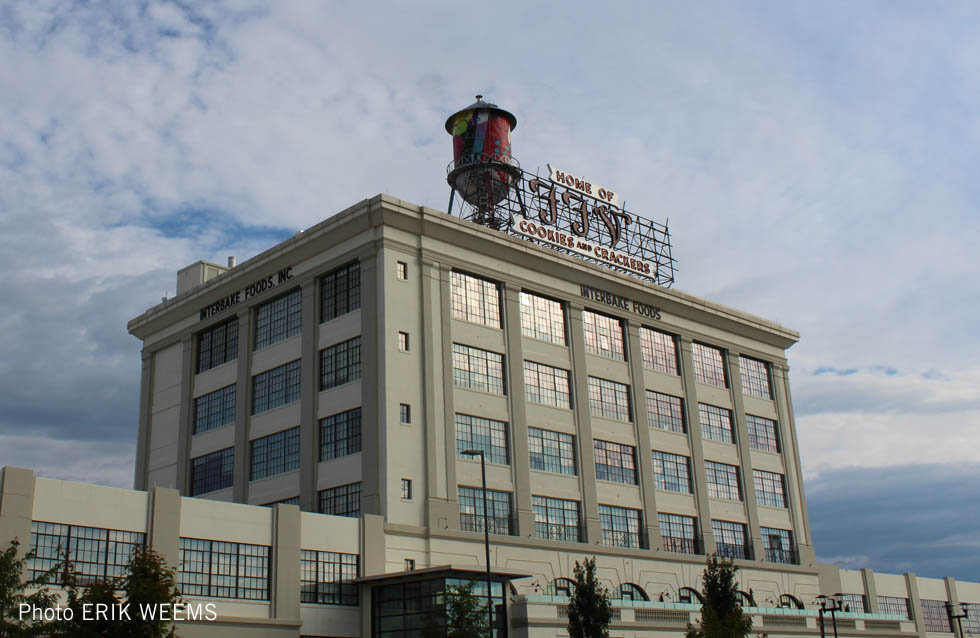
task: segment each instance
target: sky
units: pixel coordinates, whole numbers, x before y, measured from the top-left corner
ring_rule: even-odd
[[[787,356],[817,558],[846,567],[980,580],[980,274],[976,246],[980,239],[980,82],[980,4],[973,2],[563,2],[497,2],[482,8],[430,2],[33,2],[0,2],[0,380],[0,465],[29,466],[44,476],[130,487],[136,436],[141,343],[126,332],[126,322],[175,292],[176,270],[197,260],[244,259],[379,191],[445,211],[449,194],[444,171],[453,154],[444,119],[482,94],[517,115],[512,152],[528,170],[550,163],[619,191],[632,211],[670,225],[677,267],[675,288],[780,322],[802,334]]]

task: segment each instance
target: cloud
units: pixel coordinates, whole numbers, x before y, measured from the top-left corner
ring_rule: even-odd
[[[976,506],[976,486],[980,480],[980,464],[956,465],[940,464],[870,468],[844,468],[806,481],[806,492],[813,538],[819,560],[850,568],[873,567],[876,571],[895,573],[911,572],[928,577],[953,576],[962,580],[974,580],[980,567],[980,555],[977,551],[980,526],[980,510]]]

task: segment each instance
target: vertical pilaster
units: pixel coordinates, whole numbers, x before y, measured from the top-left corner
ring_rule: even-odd
[[[680,353],[682,378],[686,400],[685,411],[688,421],[688,435],[691,449],[696,503],[698,514],[698,522],[702,539],[704,552],[708,554],[716,552],[716,545],[711,525],[711,514],[706,482],[706,473],[701,426],[699,418],[696,383],[693,372],[692,340],[685,336],[678,337]]]
[[[958,594],[956,580],[952,577],[945,577],[944,581],[947,594],[947,601],[952,607],[952,612],[958,614],[963,612],[959,606],[960,600]],[[961,631],[961,622],[951,617],[950,620],[955,638],[966,638]]]
[[[874,571],[870,568],[862,568],[861,571],[865,594],[868,602],[868,609],[869,613],[880,613],[880,605],[879,605],[876,585],[874,577]]]
[[[584,306],[577,303],[570,303],[568,307],[569,329],[569,342],[572,365],[570,385],[572,389],[572,402],[578,434],[577,443],[580,466],[580,481],[587,538],[582,540],[595,543],[602,543],[602,533],[598,507],[593,436],[591,414],[588,399],[588,375],[586,362],[582,314]]]
[[[144,348],[141,352],[141,379],[138,418],[138,434],[134,476],[134,489],[146,491],[148,480],[149,446],[151,419],[151,408],[153,384],[153,354]]]
[[[250,420],[252,409],[252,395],[253,389],[251,367],[253,348],[253,327],[251,319],[251,310],[245,309],[238,313],[238,326],[239,330],[238,343],[235,440],[234,445],[234,477],[233,500],[240,503],[247,503],[248,477],[248,451]]]
[[[360,262],[361,278],[361,302],[362,420],[362,468],[361,507],[362,515],[371,514],[386,515],[386,447],[385,372],[387,364],[386,351],[383,288],[380,280],[383,276],[383,253],[379,250],[362,257]]]
[[[274,527],[273,534],[272,596],[270,617],[278,619],[300,619],[300,563],[301,517],[299,508],[294,505],[277,504],[272,517]]]
[[[443,264],[440,268],[441,308],[441,319],[442,331],[441,348],[443,376],[439,379],[433,379],[437,383],[441,381],[444,401],[443,409],[445,417],[443,422],[444,446],[448,502],[456,504],[456,526],[459,522],[458,511],[458,492],[456,470],[456,452],[455,411],[452,375],[452,328],[451,305],[451,268]]]
[[[301,381],[300,437],[300,506],[302,510],[315,512],[318,508],[316,497],[317,471],[319,459],[318,432],[318,425],[316,417],[318,413],[319,379],[317,374],[319,363],[318,341],[320,312],[317,279],[302,284]]]
[[[177,490],[159,487],[153,487],[148,495],[149,503],[149,519],[147,523],[148,539],[148,544],[163,556],[168,567],[175,568],[179,565],[179,546],[181,515],[181,496]]]
[[[533,535],[534,523],[529,460],[529,445],[528,430],[523,388],[523,354],[520,306],[520,288],[513,285],[505,285],[503,293],[504,310],[503,314],[506,346],[507,368],[508,401],[510,410],[510,428],[513,442],[511,462],[514,474],[515,500],[518,527],[516,534],[524,536]]]
[[[789,367],[784,364],[774,362],[770,367],[772,375],[772,384],[778,421],[781,452],[784,465],[790,502],[790,512],[800,556],[801,565],[812,566],[817,564],[810,531],[801,464],[788,376]]]
[[[33,514],[35,483],[35,476],[32,470],[10,466],[2,468],[0,475],[0,553],[9,548],[9,543],[16,539],[19,543],[17,555],[23,557],[30,548],[31,525]]]
[[[195,368],[194,346],[196,337],[192,334],[184,336],[181,342],[182,359],[181,364],[180,407],[177,443],[178,454],[176,476],[176,484],[184,494],[190,494],[190,472],[189,457],[193,432],[193,400]]]
[[[917,576],[913,573],[904,573],[909,600],[916,629],[920,638],[926,638],[926,632],[922,615],[921,599],[919,595],[917,583]]]
[[[449,443],[445,438],[445,424],[448,419],[444,405],[438,404],[443,398],[443,333],[444,329],[443,306],[449,302],[443,295],[439,263],[423,257],[421,261],[419,277],[422,311],[423,403],[421,413],[412,419],[420,421],[418,427],[424,428],[426,507],[425,520],[431,529],[440,529],[440,519],[446,519],[441,525],[448,525],[446,505],[450,490],[455,486],[447,483],[445,467],[448,460],[445,456],[440,456]]]
[[[626,346],[631,379],[635,435],[640,473],[640,487],[644,510],[645,525],[650,548],[658,551],[661,547],[661,541],[652,458],[652,448],[647,408],[645,386],[645,376],[642,364],[639,324],[629,321],[625,321]]]
[[[743,495],[749,530],[749,535],[752,540],[753,556],[756,560],[762,560],[766,557],[762,539],[757,508],[758,504],[754,490],[754,474],[746,422],[738,352],[729,350],[725,356],[728,367],[728,374],[733,410],[736,443],[740,462],[740,470],[744,491]]]

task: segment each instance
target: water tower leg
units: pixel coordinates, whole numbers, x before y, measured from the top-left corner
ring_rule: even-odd
[[[447,212],[448,214],[452,215],[452,210],[455,192],[456,189],[453,187],[451,190]]]

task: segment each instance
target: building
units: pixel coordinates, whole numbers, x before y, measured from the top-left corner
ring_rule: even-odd
[[[510,636],[564,636],[564,600],[575,561],[592,555],[617,600],[613,636],[680,635],[699,610],[696,592],[707,552],[731,556],[739,567],[743,604],[770,637],[818,633],[817,595],[843,593],[847,611],[834,617],[840,635],[907,636],[954,633],[945,604],[973,603],[966,630],[980,615],[980,584],[840,570],[816,562],[807,516],[785,354],[799,336],[778,324],[625,274],[444,213],[379,194],[327,219],[240,265],[194,264],[178,273],[178,294],[129,322],[129,331],[144,342],[135,491],[69,484],[6,467],[0,489],[0,536],[30,536],[38,549],[104,534],[105,544],[149,541],[179,567],[187,598],[220,601],[218,621],[183,623],[183,635],[328,636],[408,636],[422,621],[418,602],[452,581],[483,578],[484,560],[481,466],[470,450],[485,454],[493,587],[502,625]]]

